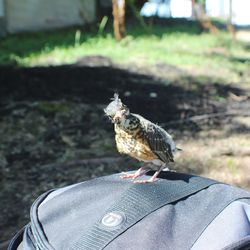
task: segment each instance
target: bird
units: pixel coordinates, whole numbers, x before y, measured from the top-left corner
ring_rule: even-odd
[[[160,126],[146,119],[139,114],[131,113],[128,107],[124,104],[122,102],[117,93],[115,93],[111,101],[104,110],[105,114],[107,115],[114,125],[116,145],[119,153],[128,155],[140,161],[151,164],[146,164],[133,173],[128,173],[120,177],[123,179],[133,179],[134,183],[152,183],[156,181],[159,174],[162,170],[169,170],[167,166],[169,162],[174,162],[174,156],[175,152],[182,149],[177,148],[174,141],[169,133],[168,133]],[[142,180],[138,180],[137,178],[144,175],[151,170],[155,171],[154,175],[150,179]]]

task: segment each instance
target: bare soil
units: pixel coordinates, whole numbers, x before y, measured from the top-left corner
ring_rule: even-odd
[[[250,126],[249,110],[250,104],[250,94],[247,88],[230,84],[223,84],[210,79],[205,82],[200,81],[174,67],[167,65],[157,65],[152,69],[139,69],[133,66],[122,68],[100,57],[79,60],[78,64],[55,67],[25,68],[0,67],[0,191],[0,233],[1,237],[0,242],[10,239],[14,233],[29,221],[29,207],[37,196],[48,189],[60,187],[99,176],[137,168],[140,164],[129,157],[118,155],[114,142],[114,134],[112,125],[104,115],[103,110],[115,92],[119,93],[121,98],[134,113],[139,113],[148,119],[161,125],[171,133],[178,144],[183,150],[176,158],[176,163],[171,167],[179,171],[199,174],[237,185],[250,190],[249,172],[250,146],[249,138]],[[167,77],[173,75],[177,77]]]

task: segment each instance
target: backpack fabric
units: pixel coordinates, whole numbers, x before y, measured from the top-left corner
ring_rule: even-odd
[[[30,214],[31,222],[22,229],[11,241],[8,250],[90,250],[100,249],[115,250],[119,249],[140,250],[160,249],[165,250],[193,250],[250,249],[250,193],[242,189],[197,176],[172,172],[162,172],[157,182],[150,184],[135,184],[130,180],[121,180],[120,174],[116,174],[99,178],[58,189],[49,191],[41,196],[33,203]]]

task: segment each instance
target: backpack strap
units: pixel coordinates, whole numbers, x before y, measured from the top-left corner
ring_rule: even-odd
[[[89,228],[88,232],[80,237],[78,241],[73,244],[70,250],[97,250],[102,249],[106,246],[118,236],[149,214],[162,207],[170,203],[175,202],[193,194],[214,184],[219,183],[214,180],[191,175],[171,172],[163,172],[160,176],[168,179],[159,179],[156,183],[140,184],[133,184],[122,194],[120,199],[113,204],[106,212],[93,226]]]

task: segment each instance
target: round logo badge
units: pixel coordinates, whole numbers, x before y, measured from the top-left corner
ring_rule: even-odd
[[[114,229],[120,226],[125,222],[126,218],[125,214],[121,212],[115,211],[111,212],[110,212],[104,215],[101,221],[101,224],[104,226],[109,228],[110,229]]]

